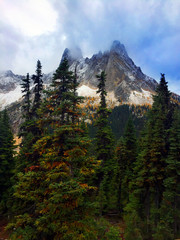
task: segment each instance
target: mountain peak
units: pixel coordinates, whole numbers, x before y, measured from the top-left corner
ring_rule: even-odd
[[[71,64],[74,60],[78,60],[82,58],[83,58],[81,50],[79,47],[76,47],[71,49],[67,48],[65,49],[63,53],[61,61],[65,59],[65,57],[68,61],[70,66]]]
[[[114,40],[111,46],[111,47],[110,51],[113,52],[118,53],[120,55],[128,56],[127,52],[124,45],[119,42],[121,41],[115,40]]]
[[[13,77],[14,75],[14,74],[11,70],[7,70],[5,71],[1,71],[0,74],[1,76],[6,77]]]

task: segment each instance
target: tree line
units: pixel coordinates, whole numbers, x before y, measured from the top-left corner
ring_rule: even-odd
[[[180,237],[180,113],[178,104],[173,102],[163,73],[155,94],[152,107],[147,113],[143,129],[140,134],[136,134],[137,126],[132,115],[126,122],[124,133],[113,135],[119,129],[116,116],[120,113],[115,108],[113,118],[106,102],[106,75],[103,70],[97,77],[100,102],[96,113],[97,117],[93,124],[95,129],[94,138],[90,138],[89,129],[83,109],[80,105],[85,99],[77,94],[78,85],[76,72],[69,71],[68,61],[64,59],[60,64],[53,76],[51,88],[43,92],[42,69],[40,61],[37,62],[36,74],[31,77],[34,82],[34,98],[31,97],[30,84],[31,79],[29,74],[22,80],[23,104],[22,110],[24,121],[21,125],[19,135],[22,139],[18,152],[16,152],[6,110],[0,114],[0,185],[1,189],[0,204],[0,211],[2,216],[10,216],[8,227],[11,231],[11,239],[36,239],[40,240],[61,239],[67,240],[84,239],[100,239],[115,240],[121,239],[121,229],[107,221],[112,216],[124,223],[123,232],[126,240],[170,240]]]

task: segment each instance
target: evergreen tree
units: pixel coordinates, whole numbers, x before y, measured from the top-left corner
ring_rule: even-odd
[[[15,166],[14,157],[14,144],[13,135],[10,126],[9,122],[9,118],[5,109],[1,114],[0,117],[0,192],[1,190],[0,199],[0,212],[6,212],[8,207],[9,207],[12,187],[12,181],[13,171]]]
[[[73,102],[72,100],[73,104],[73,112],[75,112],[77,105],[82,99],[83,98],[80,98],[76,97],[77,92],[77,88],[79,84],[77,82],[77,67],[76,65],[73,79],[73,85],[72,83],[73,89]],[[75,123],[77,119],[77,117],[74,113],[72,116],[72,123]]]
[[[118,204],[118,211],[121,215],[122,214],[124,206],[127,204],[127,186],[124,185],[125,181],[126,172],[127,164],[127,157],[126,153],[125,142],[123,137],[121,137],[118,142],[115,151],[115,155],[117,160],[118,166],[117,176],[118,190],[118,200],[117,198]]]
[[[133,170],[137,155],[137,150],[136,135],[135,130],[132,119],[130,116],[125,128],[124,138],[121,138],[118,143],[116,149],[116,156],[118,164],[118,180],[119,185],[118,190],[119,188],[118,198],[119,210],[122,214],[124,208],[128,202],[129,198],[129,194],[131,190],[130,185],[131,180],[132,182],[133,176]]]
[[[97,183],[99,186],[99,194],[100,212],[106,211],[114,207],[111,201],[113,197],[110,192],[113,191],[112,178],[114,171],[116,172],[116,169],[117,165],[115,164],[114,157],[114,150],[113,143],[114,143],[111,129],[108,124],[108,117],[110,113],[111,112],[107,109],[106,100],[106,96],[107,94],[105,88],[106,75],[104,71],[102,71],[100,75],[97,75],[98,82],[98,89],[97,93],[101,94],[100,95],[100,103],[99,107],[97,111],[97,117],[96,126],[97,130],[96,135],[96,156],[98,160],[102,161],[101,169],[98,171],[97,176]]]
[[[31,103],[31,99],[30,84],[29,73],[25,79],[22,79],[23,83],[21,84],[22,88],[23,98],[22,114],[23,122],[20,126],[19,137],[21,137],[22,138],[20,151],[17,158],[16,169],[16,173],[20,172],[24,172],[27,166],[31,166],[34,161],[35,165],[37,157],[32,148],[33,144],[39,139],[42,133],[42,129],[37,125],[37,121],[39,120],[38,111],[39,108],[42,103],[42,97],[41,95],[43,87],[42,75],[41,71],[42,67],[40,62],[38,59],[37,64],[36,75],[33,75],[32,78],[34,81],[35,86],[34,89],[34,99],[33,103]]]
[[[34,81],[35,86],[34,87],[34,95],[35,93],[34,99],[32,111],[33,115],[36,116],[37,114],[37,110],[39,107],[41,103],[42,98],[41,93],[43,89],[42,70],[42,66],[40,61],[38,59],[37,63],[36,74],[32,76],[32,78]]]
[[[72,94],[73,88],[74,87],[72,83],[73,83],[73,78],[74,78],[72,74],[73,73],[68,70],[68,63],[67,59],[64,59],[57,70],[56,71],[54,75],[53,82],[55,89],[56,92],[55,93],[53,97],[55,98],[56,102],[59,106],[59,107],[55,113],[55,114],[60,116],[60,123],[63,124],[68,123],[70,120],[70,116],[72,112],[72,96],[75,97]],[[71,111],[68,110],[71,109]],[[60,82],[59,80],[60,78]]]
[[[174,111],[172,126],[170,129],[170,135],[169,140],[170,144],[168,158],[166,158],[166,165],[167,163],[166,172],[166,176],[164,180],[164,184],[165,190],[163,193],[163,200],[161,206],[160,213],[160,217],[161,221],[159,222],[157,230],[154,238],[157,239],[169,240],[179,238],[180,236],[180,112],[176,109],[175,113]]]
[[[147,112],[149,111],[150,107],[149,105],[132,105],[122,104],[124,105],[117,106],[113,108],[111,113],[110,114],[108,119],[110,127],[111,127],[113,135],[114,135],[116,141],[118,141],[124,134],[125,128],[129,117],[132,117],[133,123],[136,130],[136,135],[139,136],[141,131],[143,130],[147,116]],[[92,138],[96,137],[95,136],[96,129],[95,128],[93,118],[91,124],[88,124],[90,136]]]
[[[53,84],[53,88],[45,102],[46,106],[41,109],[42,115],[39,124],[43,125],[47,127],[47,120],[51,125],[51,129],[46,128],[41,137],[33,146],[33,150],[37,157],[37,164],[27,168],[25,174],[19,173],[19,181],[16,187],[15,196],[25,202],[27,207],[25,211],[21,214],[16,216],[15,223],[9,226],[17,228],[12,235],[12,239],[16,239],[21,236],[25,239],[77,239],[96,239],[96,233],[91,229],[90,222],[92,220],[91,216],[93,212],[92,207],[91,198],[95,188],[88,184],[88,180],[94,173],[98,163],[92,157],[88,155],[88,148],[89,142],[86,136],[83,136],[83,130],[80,123],[80,113],[78,108],[78,104],[82,98],[78,97],[74,89],[74,78],[72,73],[68,69],[68,63],[66,59],[60,64],[54,75]],[[42,111],[46,109],[45,113]]]
[[[170,93],[168,90],[167,81],[166,83],[164,75],[162,73],[160,83],[157,88],[156,93],[154,97],[154,102],[147,121],[146,128],[143,139],[141,140],[142,144],[142,150],[139,155],[134,169],[134,173],[136,177],[132,182],[132,186],[134,190],[130,197],[131,200],[126,209],[131,214],[133,210],[140,220],[139,227],[142,232],[143,239],[149,239],[156,230],[160,217],[159,213],[164,191],[164,183],[166,172],[166,159],[168,155],[169,149],[169,129],[172,123],[172,109],[170,101]]]
[[[28,72],[26,78],[22,79],[23,83],[21,84],[22,88],[22,91],[24,99],[24,104],[22,108],[23,108],[24,118],[27,120],[29,120],[31,116],[30,111],[31,104],[30,97],[30,81],[29,74]]]
[[[124,136],[125,145],[127,161],[128,171],[130,172],[129,175],[129,182],[132,177],[132,174],[137,155],[137,143],[136,134],[133,122],[131,116],[128,120],[127,124],[126,124]]]
[[[108,124],[108,117],[110,113],[110,112],[107,108],[106,102],[106,98],[107,92],[106,94],[105,86],[106,76],[104,71],[100,74],[102,75],[97,75],[97,78],[99,82],[98,87],[98,91],[96,92],[100,94],[100,105],[97,111],[97,118],[96,125],[97,129],[96,138],[96,149],[97,159],[102,160],[102,165],[105,170],[111,164],[110,160],[111,161],[113,157],[113,139],[111,130]]]
[[[22,79],[22,83],[21,86],[22,90],[21,90],[23,94],[23,100],[22,113],[22,117],[24,120],[25,121],[21,124],[19,133],[19,137],[21,137],[25,138],[27,136],[30,131],[31,114],[31,110],[30,91],[30,81],[29,74],[28,72],[26,78]]]

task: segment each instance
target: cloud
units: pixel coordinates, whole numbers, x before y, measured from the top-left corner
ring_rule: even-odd
[[[56,12],[52,7],[50,3],[46,0],[27,0],[29,1],[21,0],[16,0],[16,4],[9,0],[6,0],[1,2],[2,19],[10,24],[16,29],[22,32],[22,34],[26,35],[27,36],[35,36],[43,34],[47,32],[51,32],[55,30],[56,26],[56,20],[57,16]]]
[[[19,51],[20,45],[23,43],[24,39],[22,35],[17,31],[14,30],[16,29],[12,29],[11,25],[5,23],[1,23],[0,34],[0,52],[1,56],[0,61],[0,66],[1,70],[11,69],[13,65],[14,58],[15,58]]]
[[[180,60],[179,62],[180,43],[180,0],[117,0],[75,0],[38,0],[38,4],[36,0],[16,0],[16,4],[9,0],[0,2],[0,11],[3,11],[2,16],[4,29],[1,31],[0,40],[1,45],[0,48],[3,58],[6,59],[7,68],[13,67],[15,71],[21,72],[34,71],[37,59],[41,60],[44,67],[44,73],[53,70],[58,66],[63,51],[66,47],[79,46],[82,50],[84,56],[90,56],[94,53],[100,50],[107,50],[113,40],[118,39],[125,45],[129,54],[137,65],[141,66],[142,70],[149,75],[159,80],[159,72],[165,72],[174,85],[180,78]],[[11,10],[12,16],[8,17]],[[7,39],[10,34],[11,38]]]

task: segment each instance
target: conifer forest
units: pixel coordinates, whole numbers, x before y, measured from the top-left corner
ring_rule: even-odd
[[[120,105],[110,110],[106,98],[106,74],[103,70],[97,77],[100,101],[97,108],[84,104],[87,100],[77,94],[78,80],[77,73],[69,71],[68,59],[64,58],[54,74],[50,88],[45,90],[42,79],[42,65],[38,59],[34,76],[27,75],[22,81],[21,86],[23,95],[22,108],[22,122],[19,129],[20,146],[15,144],[7,110],[3,110],[0,115],[0,219],[6,219],[7,223],[6,230],[9,234],[9,239],[14,240],[20,239],[27,240],[141,240],[174,240],[180,238],[180,110],[179,105],[171,96],[164,74],[162,74],[154,96],[152,106]],[[34,84],[33,90],[30,90],[30,83]]]

